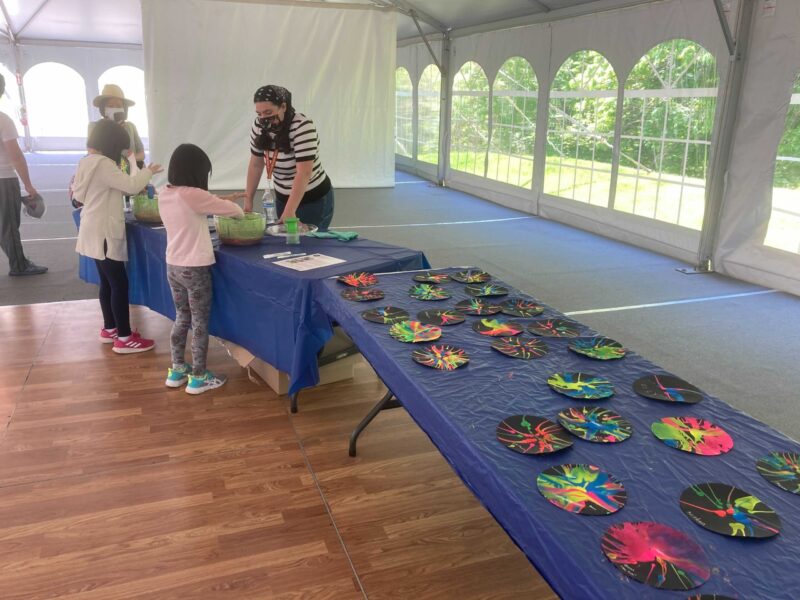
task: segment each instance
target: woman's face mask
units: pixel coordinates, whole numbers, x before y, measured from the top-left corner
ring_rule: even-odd
[[[283,120],[283,116],[286,110],[285,105],[278,107],[271,103],[267,102],[256,103],[256,109],[259,119],[259,124],[267,131],[273,133],[278,131]]]
[[[125,112],[123,108],[110,107],[106,107],[104,111],[105,117],[119,123],[124,120],[124,112]]]

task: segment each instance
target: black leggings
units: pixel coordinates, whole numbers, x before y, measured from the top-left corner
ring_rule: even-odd
[[[104,328],[109,329],[117,328],[118,336],[125,337],[131,335],[129,307],[128,280],[124,262],[106,258],[102,260],[94,259],[97,266],[100,282],[99,299],[104,321]]]

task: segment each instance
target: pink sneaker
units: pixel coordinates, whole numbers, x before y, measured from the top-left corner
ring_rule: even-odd
[[[154,341],[149,339],[143,338],[137,331],[133,331],[130,337],[125,341],[118,338],[114,341],[113,351],[120,354],[136,353],[148,351],[154,348]]]
[[[108,344],[113,344],[118,336],[116,328],[109,330],[101,328],[100,333],[100,339],[101,343]]]

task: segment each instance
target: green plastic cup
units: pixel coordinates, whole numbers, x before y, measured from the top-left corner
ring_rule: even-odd
[[[286,243],[292,245],[300,243],[300,238],[298,225],[299,219],[295,217],[285,219],[286,230],[287,232]]]

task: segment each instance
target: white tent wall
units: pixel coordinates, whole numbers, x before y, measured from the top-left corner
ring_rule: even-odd
[[[771,211],[772,189],[777,151],[783,131],[794,80],[800,70],[800,2],[780,1],[773,16],[757,5],[733,143],[733,150],[727,180],[714,259],[715,268],[728,275],[762,285],[784,290],[800,295],[800,255],[763,246]]]
[[[331,8],[324,6],[279,5],[201,0],[142,0],[144,47],[152,155],[167,158],[179,143],[192,142],[207,150],[212,160],[214,188],[242,188],[249,154],[250,131],[255,117],[252,101],[252,93],[267,82],[282,85],[292,91],[294,108],[314,120],[320,134],[322,163],[336,187],[392,187],[394,180],[393,130],[394,110],[394,68],[396,52],[396,18],[392,12],[367,8]]]

